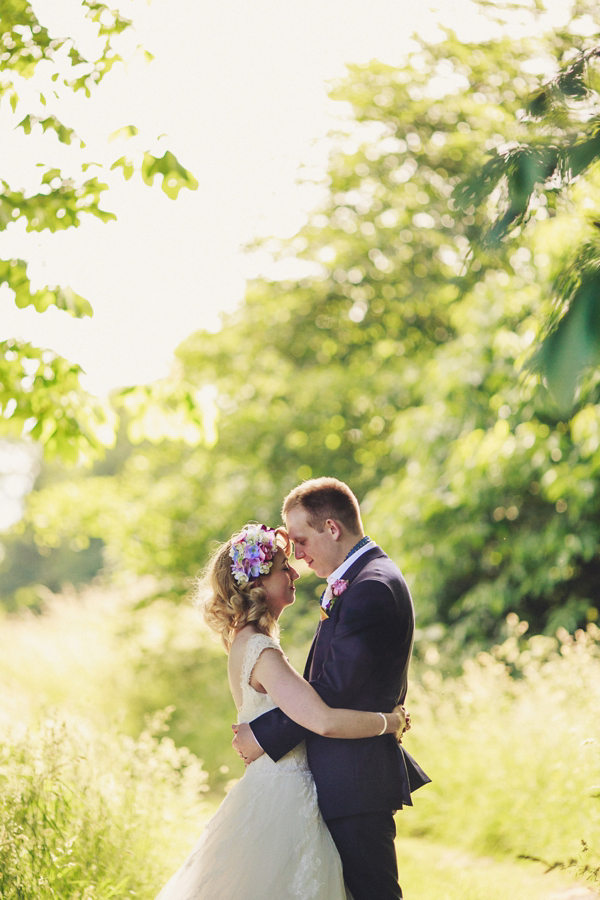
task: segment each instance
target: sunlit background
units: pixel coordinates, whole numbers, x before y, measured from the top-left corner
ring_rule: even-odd
[[[359,496],[367,529],[401,566],[414,595],[418,624],[409,698],[414,726],[405,742],[434,780],[398,818],[402,883],[414,900],[583,900],[598,895],[600,696],[600,378],[593,366],[574,373],[578,391],[565,410],[527,364],[557,306],[552,292],[568,251],[593,244],[600,213],[600,180],[594,165],[565,190],[546,186],[530,198],[529,219],[495,245],[479,241],[497,212],[501,189],[463,209],[451,200],[453,189],[495,153],[529,140],[528,98],[582,50],[599,44],[600,19],[590,0],[482,0],[421,4],[404,0],[252,0],[246,4],[211,0],[122,0],[118,8],[135,23],[114,41],[122,58],[90,96],[57,87],[45,62],[30,81],[16,77],[21,102],[15,114],[0,89],[1,176],[14,190],[38,191],[41,164],[69,170],[84,161],[109,187],[99,204],[117,217],[106,223],[87,215],[77,229],[28,231],[21,211],[1,234],[0,259],[26,259],[33,289],[67,284],[91,303],[94,317],[73,318],[59,309],[18,309],[7,283],[0,285],[0,340],[25,340],[83,366],[84,402],[68,378],[54,405],[30,413],[27,428],[46,419],[46,449],[9,431],[17,400],[0,400],[7,435],[0,445],[0,895],[7,900],[100,900],[129,895],[151,900],[241,769],[228,744],[235,711],[227,686],[225,654],[189,602],[190,589],[211,548],[247,520],[278,522],[282,496],[302,478],[331,473],[348,481]],[[281,641],[294,665],[301,668],[315,627],[315,602],[323,586],[303,572],[295,605],[286,614]],[[168,149],[192,176],[175,199],[110,165],[120,157],[162,156]],[[71,36],[83,53],[97,53],[96,27],[82,15],[80,0],[34,0],[33,7],[53,35]],[[42,117],[57,114],[86,144],[62,145],[53,130],[15,128],[23,109]],[[597,69],[590,65],[591,101],[569,96],[573,120],[593,123],[600,110]],[[70,435],[60,406],[77,411],[85,440]],[[26,394],[45,367],[34,359],[19,382]],[[555,135],[548,123],[532,137]]]
[[[394,65],[417,50],[413,35],[435,42],[449,26],[465,41],[485,40],[503,31],[517,38],[532,31],[528,16],[514,10],[503,30],[469,0],[417,4],[402,0],[339,0],[284,4],[271,0],[235,5],[211,0],[178,2],[176,15],[167,0],[132,0],[119,8],[134,21],[134,28],[124,34],[119,48],[125,59],[98,88],[92,107],[82,94],[63,98],[56,108],[87,144],[81,155],[106,164],[117,157],[119,142],[131,154],[131,142],[113,135],[131,123],[141,130],[134,142],[138,151],[168,145],[201,182],[196,192],[183,191],[175,204],[155,186],[152,190],[112,172],[107,208],[117,215],[117,222],[84,221],[80,227],[56,233],[27,234],[21,221],[3,234],[3,255],[27,259],[33,288],[65,283],[92,302],[94,318],[72,319],[52,307],[42,315],[31,308],[16,309],[6,285],[0,285],[0,340],[15,336],[52,349],[83,367],[83,387],[101,397],[117,387],[154,381],[171,371],[174,348],[197,328],[218,329],[222,312],[234,309],[243,298],[247,279],[262,275],[278,278],[298,277],[307,269],[295,260],[274,263],[267,244],[253,251],[248,247],[258,236],[292,237],[320,202],[330,146],[329,132],[352,128],[347,104],[331,101],[328,92],[333,81],[344,74],[347,62],[366,63],[375,59]],[[5,178],[24,188],[32,185],[40,157],[59,165],[66,155],[52,133],[13,133],[1,156]],[[3,446],[0,452],[0,530],[20,517],[23,497],[33,482],[30,450]],[[93,27],[77,14],[77,0],[45,0],[44,21],[53,33],[73,36],[83,52],[94,43]],[[561,27],[571,15],[568,0],[552,0],[536,27]],[[432,97],[447,92],[452,75],[442,67],[430,86]],[[20,88],[42,115],[55,110],[37,101],[34,85],[23,82]],[[530,71],[547,75],[548,61],[533,58]],[[7,106],[0,115],[0,129],[12,124]]]
[[[127,65],[116,67],[94,96],[93,108],[82,95],[62,102],[61,112],[88,144],[83,156],[109,162],[119,155],[107,137],[129,123],[139,127],[138,147],[154,147],[159,136],[201,182],[196,193],[183,192],[174,204],[155,187],[151,191],[114,173],[108,208],[117,214],[118,222],[85,221],[81,227],[54,234],[32,236],[15,226],[3,237],[4,253],[32,260],[36,285],[67,283],[91,301],[95,313],[92,320],[72,320],[51,309],[43,316],[30,309],[17,310],[3,292],[0,339],[17,334],[41,346],[49,346],[85,368],[84,385],[94,393],[104,393],[118,386],[149,381],[168,373],[175,346],[197,328],[218,328],[220,312],[234,308],[243,298],[246,279],[262,273],[294,277],[293,269],[271,268],[267,252],[247,253],[243,248],[258,236],[290,237],[297,232],[322,196],[317,182],[325,177],[330,131],[348,123],[349,108],[328,98],[330,83],[345,73],[346,62],[366,63],[373,59],[396,65],[416,49],[410,38],[417,33],[428,40],[442,39],[444,26],[453,28],[462,40],[483,40],[500,31],[468,0],[419,5],[405,0],[340,0],[285,3],[269,0],[227,5],[215,0],[181,0],[175,8],[164,0],[122,3],[122,11],[134,20],[134,31],[122,36]],[[1,157],[7,180],[27,187],[41,153],[62,157],[53,134],[26,136],[15,132]],[[77,0],[44,0],[44,20],[55,34],[73,34],[85,50],[86,31],[74,10]],[[552,27],[564,24],[570,14],[568,0],[554,0],[540,23]],[[505,31],[517,38],[533,26],[518,11]],[[548,61],[531,60],[531,71],[543,73]],[[438,76],[446,92],[448,75],[442,68]],[[138,44],[154,55],[148,63]]]

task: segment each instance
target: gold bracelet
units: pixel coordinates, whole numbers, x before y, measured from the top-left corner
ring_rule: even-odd
[[[383,718],[384,724],[383,728],[382,729],[376,736],[381,736],[385,734],[388,728],[388,721],[386,715],[380,712],[377,714],[379,715]]]

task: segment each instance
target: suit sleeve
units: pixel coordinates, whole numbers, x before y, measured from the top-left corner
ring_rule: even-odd
[[[304,739],[308,731],[288,717],[281,709],[276,708],[249,722],[252,731],[261,748],[276,762]]]
[[[397,621],[397,610],[391,590],[382,582],[366,580],[352,587],[340,610],[340,616],[321,672],[317,673],[310,683],[329,706],[339,708],[356,708],[353,699],[363,686],[368,683],[377,664],[379,655],[390,639],[390,622]],[[251,722],[252,731],[263,750],[276,762],[307,736],[307,730],[298,725],[278,708],[259,717]]]

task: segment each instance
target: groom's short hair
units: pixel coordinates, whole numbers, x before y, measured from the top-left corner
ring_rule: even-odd
[[[358,501],[351,489],[343,482],[331,477],[322,477],[305,481],[292,490],[284,499],[282,510],[282,515],[285,520],[286,515],[293,509],[300,506],[306,511],[308,525],[319,532],[323,532],[327,519],[333,519],[339,522],[352,534],[359,534],[362,530],[362,525]]]

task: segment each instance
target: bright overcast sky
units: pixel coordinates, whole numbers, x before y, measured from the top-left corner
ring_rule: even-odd
[[[149,66],[139,53],[126,67],[115,67],[90,101],[82,96],[49,110],[77,129],[88,144],[81,158],[113,160],[129,147],[106,143],[106,136],[120,127],[135,123],[141,132],[136,145],[160,155],[169,147],[200,181],[197,192],[182,191],[177,202],[167,198],[156,184],[150,189],[134,179],[127,184],[115,172],[104,206],[118,214],[118,221],[105,225],[89,217],[80,228],[58,233],[27,234],[18,222],[3,235],[2,257],[29,259],[34,286],[61,283],[88,297],[94,308],[93,319],[76,320],[51,308],[47,313],[16,309],[7,290],[0,291],[0,339],[15,335],[55,350],[85,368],[87,388],[100,395],[117,386],[148,381],[167,374],[176,345],[199,327],[217,328],[221,310],[231,310],[243,298],[245,280],[256,273],[257,262],[243,255],[242,246],[258,235],[291,235],[302,225],[306,211],[318,201],[318,191],[295,184],[300,165],[308,163],[323,173],[326,160],[326,134],[346,112],[327,98],[327,83],[345,72],[345,63],[376,59],[398,64],[410,48],[410,35],[417,30],[430,40],[441,36],[436,24],[451,25],[463,39],[480,40],[490,32],[467,0],[438,0],[437,9],[428,10],[426,0],[179,0],[125,0],[119,6],[136,21],[133,44],[142,43],[156,58]],[[12,140],[12,158],[3,160],[3,176],[16,188],[27,186],[36,162],[60,161],[63,150],[53,135],[21,137],[19,132]],[[76,35],[85,52],[85,32],[79,33],[78,0],[32,0],[39,17],[55,35]],[[553,0],[554,24],[564,21],[565,0]],[[0,117],[5,136],[9,121]]]

